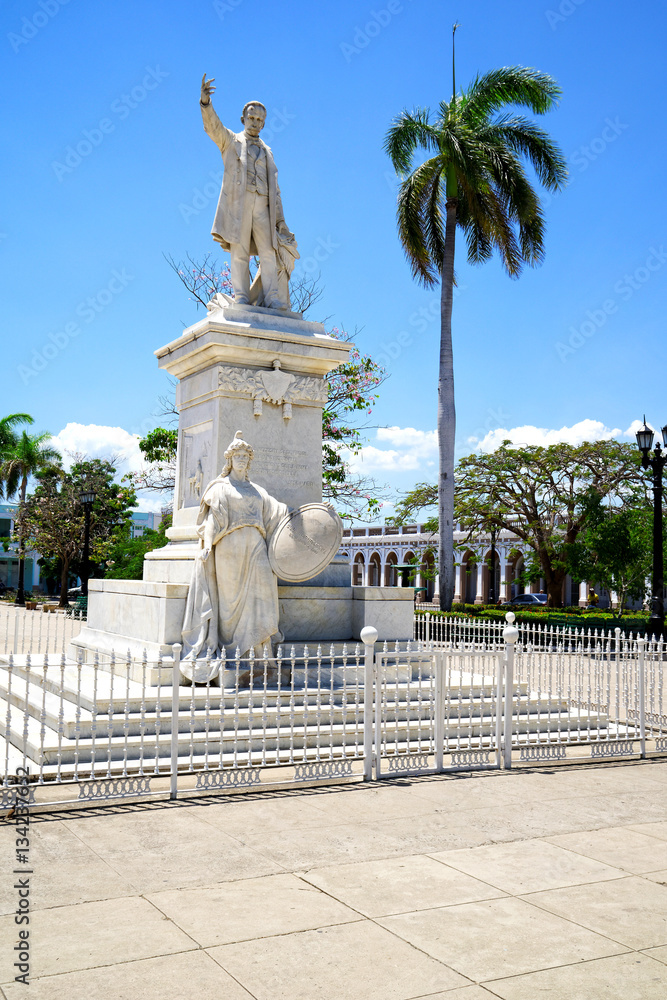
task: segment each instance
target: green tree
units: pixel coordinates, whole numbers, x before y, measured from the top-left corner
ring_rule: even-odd
[[[175,488],[175,484],[178,431],[174,429],[158,427],[149,432],[139,443],[140,450],[149,464],[137,473],[128,474],[127,478],[137,489],[148,489],[172,496]]]
[[[22,413],[15,413],[0,419],[0,456],[3,456],[7,450],[15,445],[17,438],[15,429],[18,425],[23,423],[31,425],[35,422],[30,414]]]
[[[460,226],[466,239],[469,263],[481,263],[491,258],[495,249],[509,277],[518,277],[524,264],[537,265],[544,257],[544,222],[539,200],[521,162],[526,159],[547,191],[559,190],[567,177],[566,162],[558,146],[532,121],[504,110],[509,106],[528,107],[534,114],[544,114],[555,106],[561,90],[551,77],[531,68],[511,67],[498,69],[477,77],[467,89],[457,93],[454,79],[452,100],[441,103],[434,119],[428,109],[402,112],[393,122],[386,136],[385,148],[399,176],[404,178],[399,191],[397,213],[399,237],[415,278],[426,288],[441,283],[441,327],[438,393],[439,480],[438,497],[440,533],[439,569],[441,608],[450,609],[454,586],[453,540],[455,412],[453,357],[451,331],[456,229]],[[428,153],[428,159],[413,168],[416,151]]]
[[[157,530],[147,529],[140,536],[132,538],[129,528],[115,542],[109,553],[105,577],[109,579],[143,579],[143,563],[146,553],[155,549],[162,547],[168,543],[168,539],[165,533],[166,529],[171,523],[171,519],[162,520]]]
[[[51,438],[50,433],[28,434],[24,429],[6,448],[0,472],[0,478],[4,484],[4,489],[8,499],[18,495],[19,508],[18,515],[15,522],[19,557],[19,568],[17,590],[15,603],[20,606],[25,606],[25,543],[24,512],[28,485],[30,478],[38,475],[45,470],[60,465],[61,454],[47,443]]]
[[[562,606],[562,586],[572,564],[571,548],[592,521],[591,495],[595,495],[613,509],[619,510],[635,506],[647,485],[639,468],[640,456],[635,446],[612,440],[587,443],[577,446],[558,444],[546,448],[513,446],[508,440],[492,454],[473,454],[460,459],[456,471],[454,518],[469,535],[494,527],[512,532],[528,546],[526,560],[532,573],[541,572],[547,586],[548,604],[553,607]],[[420,509],[438,504],[437,485],[421,483],[406,495],[396,509],[395,523],[402,523],[413,518]]]
[[[131,519],[131,508],[137,504],[134,490],[115,481],[116,470],[111,462],[95,459],[76,462],[68,473],[61,469],[49,469],[40,475],[38,484],[24,506],[23,522],[26,540],[45,557],[58,560],[61,574],[60,607],[67,607],[67,592],[70,572],[80,566],[83,554],[85,515],[79,496],[85,490],[93,490],[97,496],[91,510],[90,537],[90,557],[94,576],[99,573],[98,566],[106,561],[116,540],[127,528]]]
[[[577,541],[567,547],[567,560],[569,573],[576,582],[596,580],[607,590],[616,592],[618,599],[618,613],[620,618],[627,598],[642,599],[646,596],[646,580],[650,578],[652,566],[652,508],[637,497],[637,504],[617,509],[604,504],[598,493],[592,493],[587,502],[588,510],[587,522]]]
[[[2,475],[2,467],[4,462],[9,456],[13,448],[15,448],[18,441],[18,436],[15,430],[19,424],[26,424],[31,425],[35,422],[30,414],[19,413],[15,413],[0,419],[0,499],[4,496],[5,485]]]

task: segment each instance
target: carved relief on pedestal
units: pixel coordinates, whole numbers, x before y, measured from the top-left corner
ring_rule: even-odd
[[[275,359],[271,371],[220,366],[218,382],[221,389],[253,398],[254,417],[262,416],[264,402],[282,407],[283,418],[288,421],[292,416],[292,404],[312,404],[323,405],[327,399],[327,386],[324,380],[312,377],[298,376],[281,370],[280,361]]]
[[[212,421],[206,421],[197,425],[189,427],[183,431],[179,450],[180,454],[180,472],[179,507],[199,506],[202,490],[204,483],[210,475],[210,458],[212,425]]]

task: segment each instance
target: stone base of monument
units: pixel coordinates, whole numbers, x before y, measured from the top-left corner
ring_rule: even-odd
[[[73,640],[68,653],[73,659],[82,651],[84,662],[93,662],[96,653],[106,658],[112,652],[122,660],[129,654],[133,662],[131,678],[139,682],[144,654],[150,664],[171,659],[173,644],[180,642],[188,584],[125,580],[90,580],[89,584],[88,619],[80,634]],[[287,646],[295,645],[300,655],[304,644],[327,647],[332,643],[359,642],[361,630],[368,624],[377,628],[379,640],[404,641],[413,638],[413,588],[319,586],[304,585],[279,586],[280,622]]]
[[[188,588],[200,542],[196,527],[202,495],[226,463],[223,453],[239,428],[254,448],[250,479],[291,509],[322,501],[322,411],[327,399],[326,375],[347,360],[352,344],[328,336],[321,324],[304,321],[299,315],[250,306],[223,305],[189,328],[178,339],[156,351],[160,367],[177,379],[176,404],[179,411],[178,452],[173,526],[167,530],[169,544],[146,555],[142,580],[90,580],[87,624],[69,650],[74,657],[81,650],[88,663],[99,653],[103,661],[111,652],[124,659],[129,654],[138,673],[144,653],[149,663],[171,657],[171,646],[180,641]],[[380,640],[409,640],[413,630],[413,588],[351,587],[349,559],[341,554],[314,578],[299,584],[279,585],[280,625],[288,645],[355,642],[366,624],[377,628]]]

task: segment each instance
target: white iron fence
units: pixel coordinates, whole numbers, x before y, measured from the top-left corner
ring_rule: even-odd
[[[475,648],[488,648],[502,643],[506,621],[477,618],[460,618],[452,616],[419,612],[415,614],[413,634],[415,640],[440,644],[469,644]],[[585,647],[596,644],[616,634],[614,625],[607,629],[586,627],[585,624],[562,626],[535,621],[521,624],[519,643],[523,646],[544,647],[554,649],[561,644],[572,642],[580,643]]]
[[[16,653],[60,653],[64,652],[74,636],[78,635],[87,614],[81,609],[72,607],[65,609],[50,607],[46,610],[31,610],[0,601],[0,654]]]
[[[211,664],[211,680],[204,684],[186,684],[181,677],[178,645],[171,656],[157,662],[115,656],[69,659],[65,650],[13,653],[14,640],[0,658],[0,748],[3,764],[0,807],[8,808],[17,800],[19,777],[28,772],[32,804],[43,809],[134,797],[159,797],[337,781],[372,779],[454,770],[511,767],[525,762],[636,757],[667,753],[667,708],[663,701],[664,644],[614,635],[596,643],[572,639],[550,646],[523,641],[518,630],[509,624],[498,644],[462,641],[376,645],[375,629],[364,629],[363,644],[279,648],[275,656],[236,658]]]

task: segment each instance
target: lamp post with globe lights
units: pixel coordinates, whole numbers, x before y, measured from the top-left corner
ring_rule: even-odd
[[[664,637],[664,619],[665,615],[663,593],[664,584],[663,575],[663,528],[662,513],[663,491],[663,470],[667,460],[667,428],[667,424],[661,429],[662,443],[657,441],[652,451],[654,432],[647,424],[644,416],[644,426],[636,432],[637,444],[641,454],[641,464],[644,469],[651,468],[653,475],[653,554],[651,597],[651,612],[648,623],[649,634],[659,638]]]

